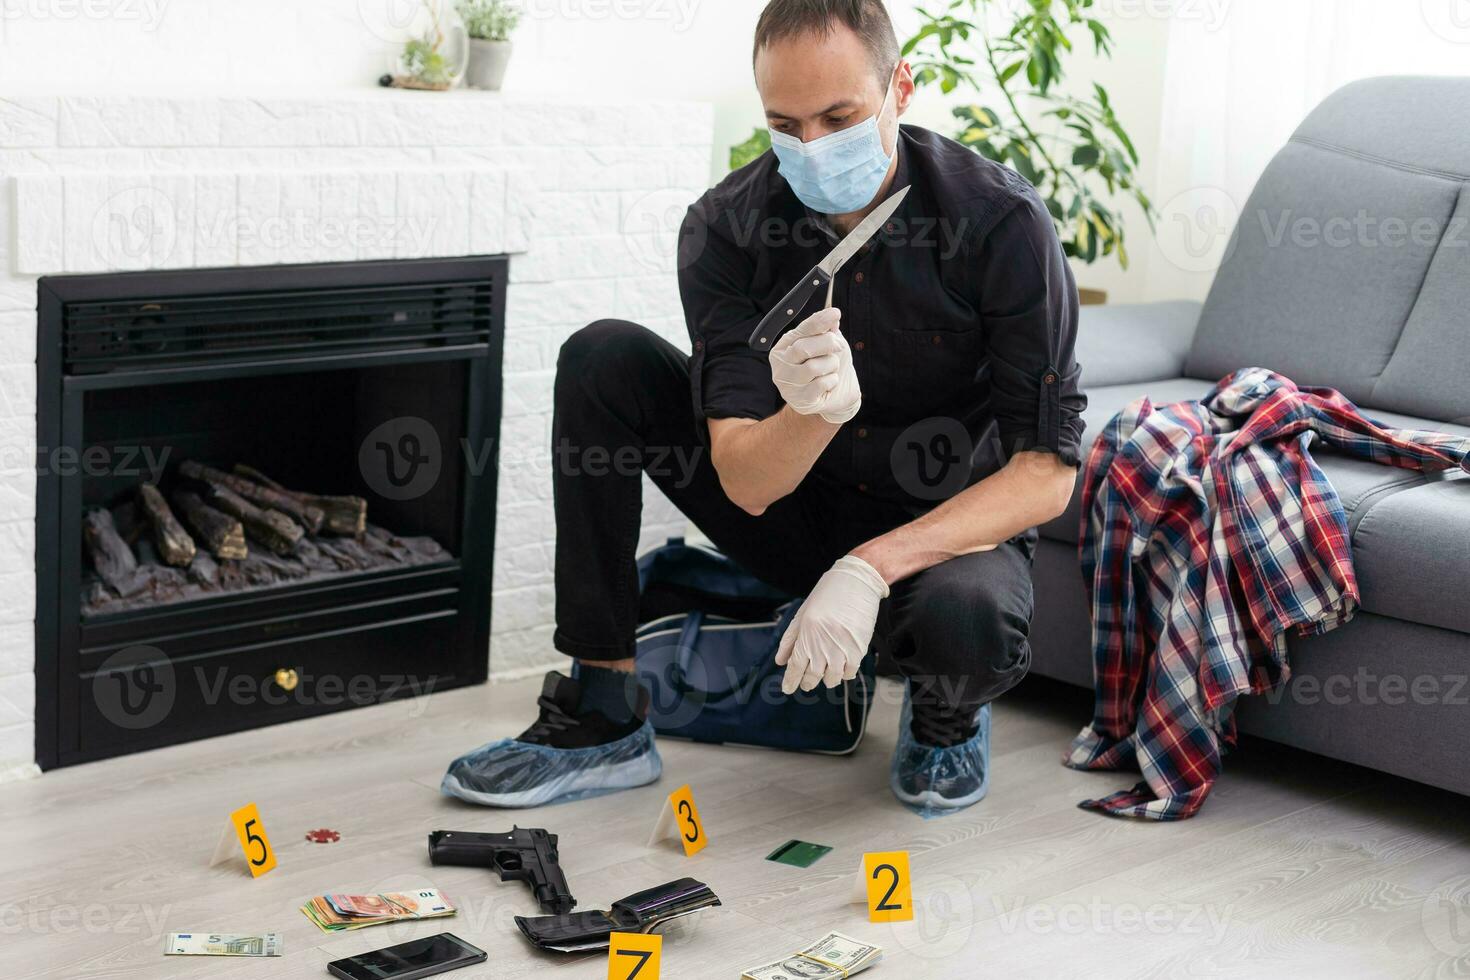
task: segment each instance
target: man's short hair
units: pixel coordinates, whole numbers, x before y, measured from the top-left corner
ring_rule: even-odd
[[[891,18],[882,0],[771,0],[762,13],[756,29],[753,57],[758,55],[761,49],[775,42],[808,33],[831,35],[837,24],[843,24],[855,32],[868,50],[880,81],[885,87],[900,57],[900,50]]]

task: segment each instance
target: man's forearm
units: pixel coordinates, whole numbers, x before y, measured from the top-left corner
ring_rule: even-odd
[[[1045,452],[1026,452],[1017,455],[1006,467],[926,514],[856,548],[851,554],[869,563],[891,585],[935,565],[963,555],[990,550],[1018,534],[1058,516],[1066,509],[1075,483],[1076,469],[1063,463],[1056,455]]]
[[[759,422],[742,419],[719,419],[710,421],[712,460],[727,496],[747,512],[759,515],[772,504],[795,490],[840,428],[816,415],[801,415],[784,405],[775,415]]]

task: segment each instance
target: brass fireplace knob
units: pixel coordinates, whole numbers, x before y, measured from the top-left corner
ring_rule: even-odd
[[[286,692],[290,692],[295,690],[299,683],[299,675],[295,669],[287,668],[281,668],[276,671],[274,678],[276,684]]]

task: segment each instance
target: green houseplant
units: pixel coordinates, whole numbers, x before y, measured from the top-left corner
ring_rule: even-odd
[[[402,67],[407,76],[425,88],[446,89],[453,85],[451,61],[440,51],[443,43],[441,36],[412,39],[405,43],[402,58]]]
[[[1066,254],[1088,263],[1113,254],[1126,270],[1128,262],[1123,223],[1115,205],[1120,196],[1134,199],[1153,228],[1155,208],[1137,178],[1139,156],[1104,87],[1095,83],[1084,97],[1062,91],[1066,57],[1074,50],[1074,35],[1090,40],[1097,54],[1111,58],[1114,41],[1105,25],[1090,15],[1095,0],[950,0],[939,14],[920,7],[921,27],[902,49],[913,64],[917,84],[938,84],[943,93],[972,92],[992,104],[962,105],[953,110],[962,127],[956,138],[991,160],[1011,165],[1036,186],[1053,218]],[[1004,11],[1015,18],[1009,25],[997,22]]]
[[[457,10],[470,36],[471,57],[467,77],[469,84],[475,88],[497,91],[502,87],[513,48],[510,35],[518,25],[521,17],[521,11],[508,0],[459,0]]]
[[[468,59],[469,39],[466,30],[442,0],[423,0],[422,32],[406,42],[397,57],[396,72],[381,79],[381,84],[410,88],[443,91],[458,85],[463,77]]]
[[[752,162],[771,148],[770,130],[766,128],[757,128],[747,140],[731,147],[729,163],[731,171],[736,170]]]

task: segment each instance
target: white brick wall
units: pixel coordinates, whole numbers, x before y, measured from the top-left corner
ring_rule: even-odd
[[[549,477],[550,395],[558,346],[573,331],[601,316],[634,319],[687,348],[673,271],[673,244],[678,218],[707,182],[713,138],[711,109],[695,103],[603,104],[458,92],[440,95],[376,91],[307,99],[59,97],[0,98],[0,781],[28,771],[33,759],[34,679],[34,512],[36,281],[41,274],[511,252],[512,283],[507,298],[506,389],[491,665],[497,677],[533,672],[562,659],[551,648],[553,526]],[[683,529],[678,513],[649,484],[643,546]]]

